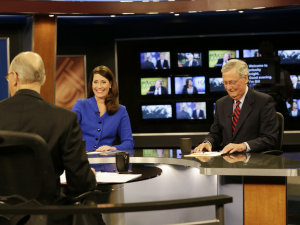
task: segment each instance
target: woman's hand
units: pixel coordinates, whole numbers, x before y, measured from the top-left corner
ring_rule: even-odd
[[[117,150],[115,147],[111,146],[103,145],[105,146],[102,146],[97,149],[96,148],[96,152],[104,152],[113,150]]]

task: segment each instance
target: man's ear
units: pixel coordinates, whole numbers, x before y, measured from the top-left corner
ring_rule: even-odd
[[[13,80],[13,86],[15,86],[15,88],[18,84],[18,77],[17,73],[13,71],[13,77],[12,82]]]
[[[46,75],[45,75],[43,83],[42,82],[41,86],[45,84],[46,79]]]

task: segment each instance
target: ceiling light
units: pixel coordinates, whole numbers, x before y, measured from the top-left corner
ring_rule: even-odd
[[[181,14],[174,14],[175,16],[179,16]]]
[[[158,14],[158,12],[149,12],[146,14]]]
[[[256,8],[252,8],[255,9],[262,9],[266,7],[254,7]]]
[[[54,15],[49,15],[49,17],[54,17]]]
[[[136,14],[134,13],[123,13],[121,14],[127,15],[132,14]]]
[[[217,12],[226,11],[228,10],[225,9],[221,9],[223,10],[216,10]]]
[[[197,11],[188,11],[188,13],[197,13]]]
[[[245,11],[239,11],[239,13],[243,13]]]
[[[111,15],[111,17],[115,17],[115,15]]]

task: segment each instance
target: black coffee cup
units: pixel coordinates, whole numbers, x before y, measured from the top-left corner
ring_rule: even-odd
[[[181,138],[180,141],[180,147],[183,155],[184,154],[189,154],[191,153],[192,145],[192,139],[190,138]]]
[[[127,152],[119,152],[115,154],[116,162],[117,171],[120,173],[127,173],[129,168],[129,153]]]

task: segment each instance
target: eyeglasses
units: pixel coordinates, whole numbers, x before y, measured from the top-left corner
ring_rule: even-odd
[[[242,77],[240,78],[239,79],[235,81],[224,82],[220,83],[225,86],[233,86],[242,78],[244,77]]]
[[[5,77],[7,81],[9,81],[9,77],[8,79],[9,75],[13,72],[9,72],[11,73],[8,73]]]

